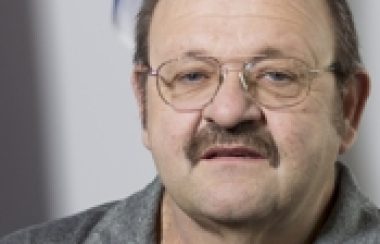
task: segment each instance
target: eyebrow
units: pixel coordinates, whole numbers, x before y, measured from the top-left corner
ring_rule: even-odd
[[[194,50],[189,50],[184,53],[183,56],[188,57],[204,56],[208,55],[207,54],[207,51],[204,49],[192,49]]]
[[[277,58],[280,57],[289,57],[289,55],[287,55],[281,50],[277,48],[267,46],[269,47],[267,47],[262,48],[258,53],[257,51],[258,56],[273,57]]]
[[[291,56],[287,55],[281,50],[277,48],[269,46],[267,46],[260,49],[260,50],[254,53],[248,55],[245,57],[255,57],[259,56],[273,58],[285,57],[289,57]],[[204,49],[191,49],[193,50],[189,50],[183,53],[182,56],[187,57],[206,56],[208,56],[209,55],[207,51]]]

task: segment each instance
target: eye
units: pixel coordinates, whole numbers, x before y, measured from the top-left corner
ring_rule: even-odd
[[[297,80],[297,76],[294,73],[282,71],[267,71],[261,75],[261,78],[275,83],[286,83],[293,82]]]
[[[187,84],[195,84],[204,82],[209,80],[210,76],[211,75],[206,72],[198,71],[191,71],[193,72],[188,72],[177,74],[174,79],[176,83],[177,82]]]
[[[276,86],[280,87],[292,85],[297,84],[299,81],[299,76],[294,72],[289,71],[285,70],[269,69],[271,70],[263,70],[257,74],[256,74],[255,78],[256,82],[263,84],[261,85],[270,86]]]

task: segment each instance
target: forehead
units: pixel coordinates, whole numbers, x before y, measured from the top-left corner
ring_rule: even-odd
[[[323,59],[331,59],[334,44],[330,17],[326,2],[322,0],[198,0],[160,0],[155,10],[152,21],[149,43],[151,60],[171,58],[193,50],[201,50],[211,55],[222,56],[236,55],[241,56],[253,55],[263,49],[277,49],[281,52],[317,63]]]
[[[174,17],[179,17],[185,14],[206,15],[212,14],[230,15],[240,15],[245,14],[249,15],[256,14],[284,13],[291,12],[298,12],[299,14],[308,16],[315,14],[320,14],[318,10],[324,9],[326,6],[325,0],[233,0],[235,1],[227,0],[191,0],[193,1],[185,0],[159,0],[158,5],[156,8],[156,14],[157,16],[163,13],[166,15],[170,13],[169,18]],[[265,13],[261,11],[265,9]]]

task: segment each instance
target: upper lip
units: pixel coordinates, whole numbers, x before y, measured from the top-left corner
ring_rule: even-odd
[[[214,147],[206,149],[204,152],[201,156],[201,159],[212,159],[220,157],[236,157],[246,158],[261,159],[265,158],[267,157],[253,148],[241,146],[237,146],[233,147],[229,146],[217,146],[219,147]]]

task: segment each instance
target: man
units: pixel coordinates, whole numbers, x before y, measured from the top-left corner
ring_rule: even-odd
[[[145,0],[138,16],[136,39],[135,65],[132,82],[140,108],[143,126],[143,142],[152,153],[160,177],[142,191],[122,201],[98,207],[78,215],[18,232],[3,239],[0,243],[243,243],[380,243],[380,218],[377,208],[360,194],[343,165],[336,162],[338,155],[348,150],[354,141],[362,113],[369,91],[369,77],[360,63],[357,41],[350,11],[344,0],[318,0],[314,1],[296,0]]]

